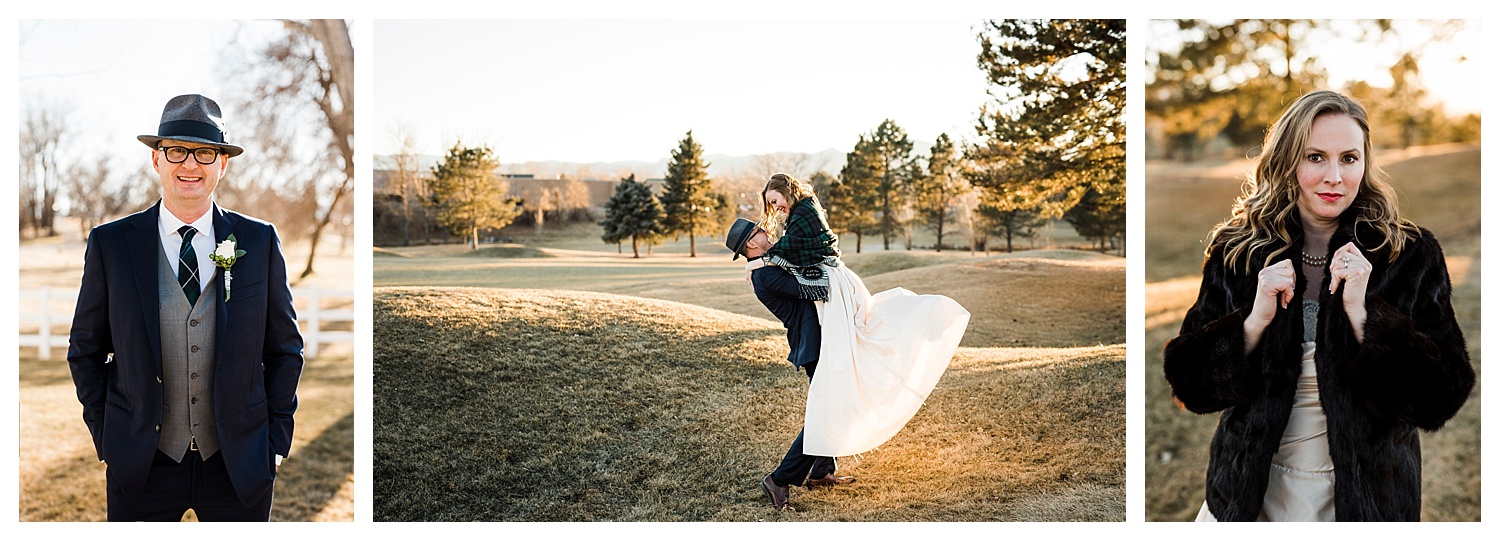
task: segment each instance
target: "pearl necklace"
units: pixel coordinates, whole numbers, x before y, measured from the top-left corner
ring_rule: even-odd
[[[1303,263],[1310,266],[1318,267],[1327,265],[1329,261],[1329,257],[1327,255],[1321,256],[1313,256],[1301,251],[1300,255]]]

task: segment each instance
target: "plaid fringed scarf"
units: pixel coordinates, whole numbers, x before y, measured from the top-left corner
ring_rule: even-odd
[[[803,267],[792,266],[786,259],[772,255],[765,256],[768,263],[782,268],[793,275],[798,282],[801,289],[801,297],[808,300],[821,301],[827,301],[829,288],[829,276],[826,267],[838,267],[841,263],[837,257],[828,257],[817,264]]]
[[[828,273],[822,266],[837,267],[840,255],[837,236],[831,232],[824,213],[814,197],[808,197],[796,203],[790,211],[783,234],[767,252],[766,257],[769,263],[782,267],[795,276],[802,288],[805,299],[825,301],[828,295]]]

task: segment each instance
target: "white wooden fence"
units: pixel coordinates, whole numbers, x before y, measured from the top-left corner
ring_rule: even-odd
[[[44,287],[20,291],[21,309],[18,318],[24,329],[29,323],[38,325],[35,332],[22,331],[19,337],[19,347],[37,347],[38,358],[52,358],[54,348],[62,351],[60,355],[65,355],[68,344],[68,332],[54,333],[54,325],[71,325],[72,311],[76,305],[77,291]],[[293,288],[292,292],[304,343],[304,356],[308,359],[317,358],[321,344],[354,343],[353,330],[323,330],[323,324],[327,322],[353,322],[352,291],[314,288]],[[339,304],[341,309],[322,309],[323,300],[345,300]]]

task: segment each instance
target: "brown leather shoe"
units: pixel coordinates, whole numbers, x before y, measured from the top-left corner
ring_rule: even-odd
[[[788,487],[780,486],[773,481],[769,473],[762,481],[761,485],[763,489],[769,497],[774,507],[780,511],[795,512],[797,511],[788,504],[789,492]]]
[[[807,488],[828,487],[849,484],[856,481],[856,477],[848,476],[838,477],[831,473],[824,477],[815,479],[810,478],[806,483]]]

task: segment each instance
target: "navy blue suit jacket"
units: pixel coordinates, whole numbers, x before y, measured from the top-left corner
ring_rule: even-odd
[[[752,271],[751,278],[756,296],[786,327],[790,351],[788,359],[795,366],[802,367],[815,364],[819,359],[821,343],[821,328],[816,307],[811,300],[800,298],[801,288],[795,277],[785,270],[774,266],[765,266]]]
[[[146,210],[96,228],[89,235],[81,284],[71,332],[68,358],[78,397],[99,458],[107,462],[112,476],[129,492],[142,492],[156,450],[163,405],[158,283],[158,265],[164,263],[158,230],[159,203]],[[231,299],[224,303],[222,295],[203,297],[217,299],[214,396],[218,437],[232,485],[244,504],[255,502],[270,488],[275,475],[274,454],[289,455],[297,402],[296,391],[303,363],[303,343],[297,324],[279,239],[271,224],[212,206],[216,245],[232,234],[245,254],[232,267]],[[214,266],[217,278],[210,287],[223,288],[223,269]]]

